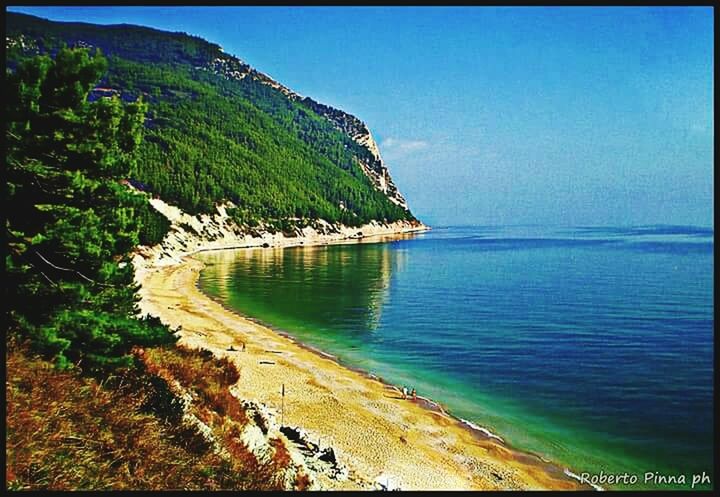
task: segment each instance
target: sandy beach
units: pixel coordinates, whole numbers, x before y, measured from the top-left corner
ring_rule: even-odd
[[[366,374],[344,367],[334,360],[233,312],[201,293],[196,285],[203,263],[191,256],[185,256],[181,264],[137,267],[136,278],[141,284],[141,311],[157,316],[173,328],[180,327],[180,343],[209,350],[218,356],[233,359],[242,375],[234,389],[237,397],[263,403],[282,416],[284,425],[301,427],[334,449],[340,461],[349,468],[350,479],[337,483],[336,489],[367,488],[367,482],[379,481],[390,486],[409,490],[430,489],[476,490],[487,489],[588,489],[563,473],[563,468],[544,462],[537,457],[509,447],[497,439],[472,429],[422,400],[403,399],[396,388]],[[284,409],[282,413],[281,385],[285,388]]]

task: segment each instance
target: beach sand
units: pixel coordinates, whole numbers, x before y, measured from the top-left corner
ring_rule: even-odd
[[[240,378],[233,392],[240,398],[262,402],[284,418],[284,425],[301,427],[334,449],[341,463],[350,469],[350,478],[333,487],[339,489],[367,488],[367,482],[379,481],[404,489],[572,489],[589,488],[563,474],[563,468],[542,461],[534,455],[521,452],[464,425],[458,420],[430,407],[422,400],[404,400],[396,388],[360,372],[342,366],[338,362],[229,310],[200,292],[196,285],[203,263],[188,255],[181,264],[158,267],[137,267],[136,278],[141,284],[141,311],[158,317],[173,328],[180,326],[180,343],[209,350],[218,356],[233,359],[240,371]],[[284,410],[281,414],[281,387],[285,385]],[[238,351],[228,351],[231,345]]]

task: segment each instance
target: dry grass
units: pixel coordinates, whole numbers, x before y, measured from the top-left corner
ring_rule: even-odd
[[[17,350],[9,352],[7,359],[8,380],[6,384],[7,407],[6,483],[9,488],[66,490],[71,489],[170,489],[203,488],[210,484],[211,475],[220,463],[219,458],[207,453],[200,457],[166,442],[165,428],[157,418],[139,411],[143,399],[140,393],[119,395],[103,388],[94,380],[83,378],[72,372],[58,372],[48,363]]]
[[[236,366],[228,358],[217,359],[207,350],[192,349],[184,346],[179,346],[171,348],[156,348],[146,349],[148,361],[160,365],[168,370],[174,378],[178,380],[183,386],[199,389],[206,389],[213,384],[225,387],[233,385],[239,380],[240,374]]]
[[[274,448],[275,452],[273,458],[273,462],[280,468],[287,467],[291,460],[290,454],[288,450],[283,441],[277,438],[270,439],[270,445]]]
[[[240,470],[251,471],[254,479],[264,483],[256,489],[275,490],[282,489],[282,479],[283,471],[291,461],[290,455],[282,440],[273,438],[270,442],[276,452],[269,463],[261,464],[241,441],[241,430],[250,420],[238,401],[229,391],[229,387],[239,381],[240,374],[233,362],[225,358],[217,359],[209,351],[179,346],[172,348],[157,348],[134,351],[147,370],[162,378],[177,380],[182,387],[190,391],[196,399],[192,411],[211,428],[231,456],[232,466]]]
[[[304,491],[308,489],[311,483],[311,481],[308,475],[302,472],[297,475],[295,483],[295,489],[299,491]]]
[[[13,489],[55,490],[164,489],[205,489],[266,490],[279,489],[278,471],[283,466],[276,462],[262,466],[239,440],[240,428],[248,421],[237,401],[227,392],[227,386],[239,381],[239,373],[232,364],[189,349],[148,349],[144,351],[146,371],[132,371],[111,379],[103,386],[93,379],[82,377],[75,372],[60,372],[47,362],[28,354],[25,348],[8,343],[6,395],[6,487]],[[214,454],[202,437],[178,423],[178,413],[168,392],[165,375],[170,375],[195,392],[199,400],[198,413],[203,410],[232,456],[228,461]]]
[[[171,348],[138,349],[133,352],[139,358],[148,372],[165,379],[175,379],[186,389],[193,393],[198,401],[197,407],[206,422],[210,421],[213,417],[210,413],[214,413],[220,418],[227,417],[241,424],[245,424],[248,418],[236,398],[231,395],[228,388],[239,380],[240,374],[235,365],[225,358],[217,359],[209,351],[193,349],[182,346]]]

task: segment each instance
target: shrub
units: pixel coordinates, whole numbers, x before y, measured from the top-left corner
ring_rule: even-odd
[[[190,349],[135,349],[139,367],[119,370],[101,385],[95,379],[81,376],[77,369],[59,370],[51,363],[29,353],[27,344],[20,346],[10,339],[7,352],[6,413],[6,487],[17,490],[165,490],[169,489],[222,490],[278,490],[282,488],[281,473],[287,455],[285,447],[277,448],[275,460],[267,464],[261,464],[240,440],[241,429],[247,418],[236,399],[229,394],[226,387],[239,379],[238,370],[228,362],[212,358],[208,353]],[[170,369],[180,374],[178,381],[192,384],[201,400],[201,406],[192,406],[198,414],[202,408],[210,415],[212,429],[231,457],[225,458],[213,453],[211,446],[199,433],[180,422],[182,413],[168,387]],[[166,360],[168,367],[153,362],[150,358]]]

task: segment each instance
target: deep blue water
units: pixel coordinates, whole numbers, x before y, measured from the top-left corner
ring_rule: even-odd
[[[200,288],[239,310],[338,356],[344,362],[371,371],[394,383],[408,385],[445,405],[452,413],[492,430],[514,446],[532,451],[580,472],[613,472],[677,474],[710,473],[713,467],[713,229],[676,226],[650,226],[626,228],[457,227],[441,228],[391,243],[207,253],[201,257],[209,264],[201,275]]]

